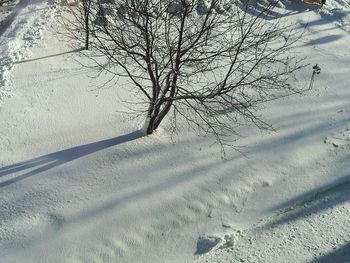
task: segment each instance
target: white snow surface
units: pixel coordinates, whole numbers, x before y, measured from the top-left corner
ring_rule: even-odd
[[[31,0],[21,9],[0,39],[0,261],[5,263],[16,262],[260,262],[350,262],[350,114],[350,29],[350,3],[345,0],[328,0],[324,7],[303,4],[297,1],[284,1],[281,9],[276,9],[276,16],[283,14],[284,19],[301,29],[308,23],[305,35],[295,51],[301,56],[306,56],[310,65],[318,64],[322,69],[313,89],[302,96],[293,96],[269,103],[261,112],[278,132],[268,133],[242,127],[245,136],[237,142],[245,147],[246,157],[233,150],[228,150],[226,161],[221,158],[219,145],[213,144],[213,138],[202,138],[184,128],[180,133],[169,135],[166,128],[151,136],[142,137],[139,131],[141,120],[134,120],[119,112],[129,110],[122,101],[132,99],[128,83],[117,82],[109,87],[95,88],[109,79],[108,75],[97,76],[93,69],[80,65],[91,62],[74,50],[56,30],[55,9],[48,2]],[[300,81],[308,83],[311,67],[300,73]]]

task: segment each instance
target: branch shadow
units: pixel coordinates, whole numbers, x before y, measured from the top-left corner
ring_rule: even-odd
[[[246,2],[242,1],[240,6],[241,10],[243,10],[249,14],[253,16],[259,16],[263,19],[268,21],[271,20],[282,17],[284,15],[283,14],[276,11],[273,8],[269,10],[267,9],[267,5],[265,1],[248,1]]]
[[[38,174],[63,164],[70,162],[74,160],[101,150],[135,140],[143,136],[140,131],[136,131],[131,133],[122,135],[121,136],[92,143],[78,146],[45,155],[26,161],[0,168],[0,177],[8,176],[18,172],[23,172],[28,169],[35,168],[34,170],[27,172],[15,177],[9,179],[5,181],[0,183],[0,188],[10,185],[19,181]]]
[[[281,136],[280,138],[276,138],[268,139],[250,148],[251,152],[257,153],[266,152],[266,153],[275,151],[281,148],[289,147],[290,149],[296,147],[297,143],[300,143],[320,134],[327,132],[331,132],[335,128],[341,128],[345,125],[350,122],[350,118],[347,118],[332,126],[326,123],[322,123],[310,126],[304,130],[300,130],[290,133],[287,137]]]
[[[331,22],[335,22],[340,20],[347,16],[348,12],[340,10],[332,10],[332,12],[331,14],[320,12],[321,19],[315,20],[308,23],[309,28],[310,27],[322,25]]]
[[[73,216],[65,222],[65,226],[72,224],[80,224],[94,218],[100,217],[108,212],[112,212],[116,210],[121,211],[123,208],[128,207],[135,203],[142,202],[142,200],[152,199],[152,197],[165,193],[172,190],[176,188],[182,188],[189,184],[189,182],[201,178],[206,179],[203,175],[203,171],[215,171],[220,163],[214,159],[203,165],[179,172],[176,176],[171,177],[163,181],[157,182],[149,186],[126,194],[120,197],[108,201],[97,207],[93,207],[93,208],[82,211]],[[162,173],[167,172],[159,169],[155,172]]]
[[[344,263],[349,262],[350,258],[350,243],[347,243],[340,248],[334,251],[320,257],[314,260],[309,262],[310,263]]]
[[[283,7],[276,9],[270,10],[266,15],[262,16],[262,18],[269,21],[298,14],[310,12],[318,12],[321,18],[307,23],[301,23],[300,28],[320,26],[325,24],[332,23],[339,21],[345,18],[349,13],[349,12],[339,9],[332,9],[331,12],[324,11],[324,10],[320,4],[309,3],[305,3],[301,1],[283,1]],[[266,6],[266,1],[256,1],[255,4],[246,10],[250,15],[256,16],[265,10]],[[245,4],[243,3],[240,9],[244,9]],[[279,9],[285,10],[283,11],[277,9]]]
[[[325,44],[333,42],[338,40],[342,38],[344,36],[338,35],[328,35],[330,36],[326,36],[315,39],[313,39],[304,44],[304,46],[317,45]]]
[[[290,1],[284,3],[285,8],[290,11],[285,14],[282,16],[286,16],[301,13],[313,11],[320,9],[321,6],[318,4],[307,3],[300,1]]]
[[[270,227],[275,227],[282,224],[286,224],[290,222],[295,221],[306,216],[308,217],[312,215],[317,214],[325,210],[343,203],[350,202],[350,175],[346,175],[337,180],[336,181],[302,194],[293,199],[272,208],[271,207],[271,211],[279,210],[280,211],[277,215],[278,219],[273,221],[267,225]]]
[[[310,202],[315,199],[336,193],[339,190],[350,189],[350,174],[346,176],[344,176],[333,182],[320,187],[308,192],[302,194],[286,202],[282,203],[277,206],[273,207],[272,210],[279,210],[292,205],[297,204],[302,205]]]
[[[58,54],[53,54],[37,58],[29,59],[20,61],[16,61],[12,63],[14,64],[20,64],[30,62],[41,60],[45,59],[50,58],[56,57],[64,55],[78,52],[84,50],[84,48],[78,48],[66,52],[56,53]]]
[[[276,6],[271,9],[273,10],[269,10],[265,15],[260,17],[262,18],[269,21],[283,17],[291,16],[296,14],[314,11],[320,8],[320,5],[316,4],[310,4],[302,3],[298,1],[293,1],[289,2],[285,2],[283,3],[283,7],[279,7],[276,1]],[[267,5],[266,1],[255,1],[246,11],[250,14],[254,16],[258,15],[262,12],[266,11],[266,7]],[[242,3],[241,8],[241,9],[245,10],[244,6],[245,8],[246,3]],[[286,10],[288,11],[278,11],[277,7],[278,8],[282,8]],[[272,2],[271,0],[270,3]]]

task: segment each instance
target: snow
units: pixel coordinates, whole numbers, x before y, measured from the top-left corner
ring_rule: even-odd
[[[0,65],[0,88],[0,103],[2,98],[11,96],[11,90],[9,80],[9,74],[14,64],[19,63],[23,60],[29,57],[31,52],[30,49],[38,43],[42,36],[42,32],[45,28],[47,20],[52,14],[53,9],[48,7],[46,3],[45,8],[46,12],[41,12],[41,14],[37,16],[30,16],[30,13],[35,12],[36,5],[25,5],[31,2],[30,0],[25,0],[20,2],[16,8],[13,8],[12,13],[8,15],[4,18],[4,23],[7,24],[7,18],[11,21],[10,25],[2,32],[0,51],[1,56]]]
[[[151,136],[141,136],[139,123],[144,122],[144,116],[134,121],[120,111],[125,111],[124,100],[132,101],[125,83],[118,82],[110,87],[96,89],[109,75],[97,76],[93,69],[80,66],[91,62],[70,47],[62,35],[57,35],[56,10],[45,1],[31,1],[22,8],[0,38],[0,95],[0,262],[242,262],[346,262],[350,260],[350,206],[349,161],[350,145],[349,34],[350,4],[343,0],[328,0],[323,8],[286,0],[275,15],[285,14],[284,19],[301,29],[309,24],[296,51],[301,56],[306,56],[310,67],[300,74],[300,78],[307,86],[312,65],[317,63],[321,68],[321,74],[317,76],[314,89],[302,96],[294,96],[271,102],[262,111],[263,116],[276,128],[278,132],[260,133],[253,129],[241,127],[245,136],[238,141],[246,150],[246,157],[233,150],[228,152],[226,161],[221,158],[220,148],[211,137],[200,137],[186,129],[176,134],[168,134],[165,129]]]
[[[234,242],[228,247],[217,247],[203,257],[199,257],[195,262],[314,262],[348,262],[350,256],[349,243],[350,220],[349,218],[350,206],[349,199],[350,195],[349,188],[349,182],[340,182],[339,184],[322,191],[316,196],[281,212],[259,223],[250,229],[234,232],[235,238]]]

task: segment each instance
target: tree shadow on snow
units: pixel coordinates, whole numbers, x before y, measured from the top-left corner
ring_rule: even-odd
[[[320,19],[315,20],[308,23],[308,27],[310,27],[322,25],[332,22],[336,22],[342,19],[348,15],[348,12],[341,10],[332,10],[332,12],[330,13],[321,12],[319,13],[321,17]]]
[[[304,3],[301,1],[291,1],[287,2],[284,2],[285,9],[289,11],[282,16],[288,16],[296,14],[301,13],[309,12],[318,10],[320,7],[320,5],[318,4],[312,4]]]
[[[75,49],[68,51],[55,54],[53,54],[37,58],[28,59],[20,61],[18,61],[12,62],[15,64],[20,64],[34,61],[41,60],[45,59],[50,58],[56,57],[64,55],[78,52],[84,50],[84,48],[77,48],[79,49]]]
[[[334,251],[320,257],[308,263],[345,263],[350,261],[350,243],[348,243],[335,250]]]
[[[317,45],[325,44],[333,42],[338,40],[343,37],[340,35],[328,35],[330,36],[319,37],[321,38],[311,40],[304,44],[304,46]]]
[[[301,1],[288,1],[283,3],[284,7],[280,7],[283,9],[275,9],[270,11],[264,16],[261,17],[266,20],[271,20],[303,13],[312,12],[317,12],[321,17],[307,23],[300,23],[300,28],[320,26],[325,24],[339,22],[344,18],[349,15],[349,12],[339,9],[335,9],[329,10],[322,8],[319,4],[305,3]],[[256,16],[265,10],[266,6],[266,1],[256,1],[254,5],[247,9],[247,12],[252,15]],[[245,9],[243,4],[241,9]],[[284,9],[286,11],[281,11]],[[331,38],[327,40],[332,40]],[[333,29],[337,27],[331,28]]]
[[[278,210],[281,211],[277,214],[277,218],[267,225],[270,227],[276,227],[277,225],[286,224],[293,221],[316,214],[320,213],[325,210],[343,203],[346,203],[350,201],[350,175],[342,177],[336,181],[302,194],[292,199],[287,202],[281,204],[276,207],[271,208],[272,211]]]
[[[309,12],[314,11],[320,8],[320,5],[314,4],[308,4],[297,1],[290,1],[292,2],[283,3],[284,7],[283,6],[280,13],[277,8],[269,11],[266,15],[262,16],[263,19],[268,20],[272,20],[277,19],[282,17],[291,16],[296,14]],[[258,15],[265,10],[266,10],[266,1],[256,1],[253,6],[252,4],[247,10],[248,13],[254,16]],[[242,3],[241,9],[245,9],[245,5],[243,4]],[[282,11],[284,9],[287,11]]]
[[[23,172],[30,169],[35,168],[34,170],[26,172],[20,175],[11,178],[5,181],[0,183],[0,187],[4,187],[24,179],[38,174],[63,164],[70,162],[74,160],[107,148],[122,144],[131,141],[135,140],[143,136],[139,130],[134,132],[117,137],[96,142],[88,144],[82,145],[59,151],[45,155],[23,162],[15,164],[0,168],[0,177],[10,176],[18,172]]]
[[[246,5],[244,2],[241,6],[241,9],[246,11],[249,14],[255,16],[259,16],[260,14],[261,18],[262,18],[266,20],[271,20],[282,17],[284,15],[274,10],[266,10],[266,3],[263,1],[257,1],[253,4],[255,5],[249,5],[248,9]],[[264,13],[265,14],[261,16],[262,13]],[[251,2],[247,3],[250,4],[250,3]]]

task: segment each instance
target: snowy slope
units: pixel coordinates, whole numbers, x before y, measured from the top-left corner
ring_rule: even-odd
[[[24,8],[1,38],[1,68],[0,143],[0,262],[243,262],[332,262],[335,256],[341,263],[348,260],[350,233],[349,211],[350,95],[350,48],[350,36],[347,26],[349,6],[346,1],[327,0],[327,4],[321,11],[309,6],[293,3],[285,3],[285,9],[277,10],[290,22],[301,28],[308,23],[308,28],[298,50],[300,56],[307,55],[310,65],[318,63],[322,70],[313,90],[303,96],[291,97],[269,104],[263,111],[264,116],[279,130],[275,133],[267,134],[248,129],[239,143],[248,149],[247,157],[233,151],[228,153],[229,160],[221,160],[219,145],[212,145],[213,139],[199,137],[186,130],[172,138],[164,129],[149,137],[141,137],[137,131],[141,123],[119,112],[128,110],[121,101],[130,98],[127,84],[120,82],[113,86],[95,90],[108,76],[95,77],[95,71],[81,66],[80,62],[89,63],[55,33],[55,10],[44,1],[33,1]],[[309,72],[301,72],[300,77],[307,84]]]

